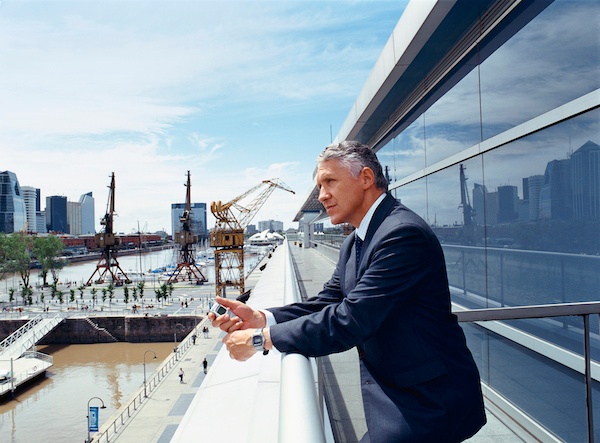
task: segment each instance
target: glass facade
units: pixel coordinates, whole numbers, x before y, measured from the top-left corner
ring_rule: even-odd
[[[8,171],[0,172],[0,232],[8,233],[21,232],[26,226],[26,210],[23,193],[16,176],[13,172]]]
[[[470,308],[533,305],[600,300],[600,111],[598,107],[600,84],[600,3],[591,1],[547,1],[525,20],[507,20],[507,25],[487,35],[437,91],[437,98],[423,97],[419,115],[398,125],[397,134],[376,152],[389,177],[391,193],[430,223],[443,245],[454,303]],[[465,324],[469,342],[486,384],[494,388],[563,441],[587,441],[583,365],[569,368],[546,350],[507,339],[506,328],[520,330],[522,336],[533,336],[560,347],[558,353],[582,355],[582,322],[578,317],[509,322],[498,329]],[[600,357],[597,322],[592,321],[592,355]],[[595,95],[595,106],[580,104]],[[595,389],[594,398],[600,400],[600,390]],[[600,423],[598,411],[594,422]],[[524,2],[523,8],[535,2]]]

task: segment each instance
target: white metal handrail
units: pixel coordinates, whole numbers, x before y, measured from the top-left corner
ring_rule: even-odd
[[[319,443],[326,441],[324,432],[323,415],[321,411],[317,385],[315,381],[313,369],[309,359],[299,354],[283,354],[281,364],[280,403],[279,418],[279,442],[297,441]],[[285,265],[284,296],[284,304],[300,301],[300,293],[292,266],[291,252],[289,249],[288,242],[284,242],[286,256]]]

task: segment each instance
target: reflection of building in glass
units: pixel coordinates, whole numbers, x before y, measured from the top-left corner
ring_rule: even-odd
[[[573,210],[575,219],[600,218],[600,146],[595,143],[588,141],[571,155],[571,162],[573,197]]]
[[[496,192],[487,192],[486,187],[475,183],[472,191],[476,225],[491,225],[509,223],[517,221],[526,222],[540,220],[574,220],[600,218],[600,146],[589,140],[567,159],[548,161],[544,175],[533,175],[522,179],[523,187],[523,198],[519,199],[517,186],[499,186]]]
[[[9,171],[0,172],[0,232],[11,233],[22,231],[26,226],[26,211],[24,199],[22,193],[16,174]]]
[[[510,223],[517,219],[518,215],[518,194],[516,186],[509,186],[507,185],[498,187],[498,210],[497,223]]]
[[[540,211],[539,215],[540,219],[554,219],[567,220],[572,218],[571,168],[569,158],[564,160],[552,160],[547,164],[544,177],[544,181],[539,198],[539,203]]]
[[[544,182],[544,175],[535,175],[527,178],[529,206],[529,220],[536,220],[540,218],[540,209],[539,205],[541,190],[543,186]]]
[[[190,228],[193,233],[197,235],[199,240],[206,239],[208,238],[207,224],[206,203],[191,203],[191,224]],[[185,203],[175,203],[171,205],[172,232],[174,233],[181,230],[181,224],[180,219],[185,209]]]

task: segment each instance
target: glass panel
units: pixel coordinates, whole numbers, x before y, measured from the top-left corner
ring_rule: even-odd
[[[479,99],[478,72],[474,70],[468,74],[455,86],[435,103],[425,114],[425,130],[426,164],[431,165],[476,144],[481,141],[481,137]]]
[[[486,186],[482,189],[487,246],[487,279],[488,297],[499,305],[518,305],[597,300],[600,286],[600,147],[595,123],[600,119],[600,110],[594,110],[483,155]],[[475,204],[476,214],[482,210]]]
[[[416,213],[431,225],[428,219],[426,191],[427,183],[426,178],[424,178],[399,188],[392,190],[392,195],[404,205]]]
[[[600,33],[600,22],[592,17],[600,15],[600,2],[585,1],[581,2],[567,1],[555,1],[480,65],[483,139],[489,138],[554,108],[595,90],[600,87],[600,52],[598,48],[598,37]]]
[[[417,172],[425,167],[425,154],[423,134],[423,118],[421,117],[414,122],[376,154],[390,178],[391,183]]]

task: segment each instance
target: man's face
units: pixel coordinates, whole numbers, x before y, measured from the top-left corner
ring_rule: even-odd
[[[362,208],[364,197],[364,188],[362,184],[361,175],[357,178],[353,177],[346,167],[343,166],[339,160],[332,159],[323,162],[318,166],[316,178],[316,183],[319,190],[319,200],[324,206],[333,224],[350,223],[357,228],[364,215]]]

